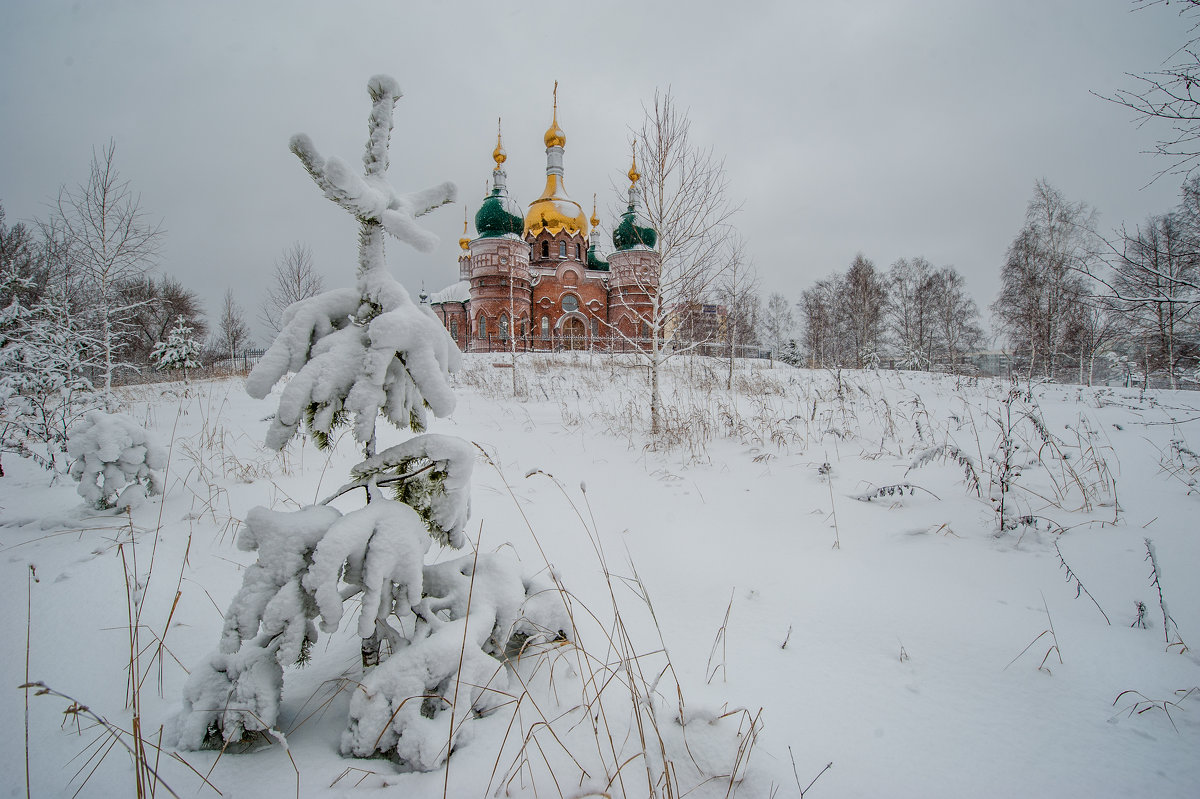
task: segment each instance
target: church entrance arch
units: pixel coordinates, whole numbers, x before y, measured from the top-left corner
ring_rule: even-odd
[[[575,317],[571,317],[566,320],[562,327],[562,336],[564,347],[571,350],[578,350],[585,349],[587,345],[586,338],[586,329],[583,321]]]

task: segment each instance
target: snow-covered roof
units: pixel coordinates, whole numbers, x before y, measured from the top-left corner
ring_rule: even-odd
[[[429,296],[429,304],[440,304],[450,302],[467,302],[470,298],[470,285],[469,281],[459,281]]]

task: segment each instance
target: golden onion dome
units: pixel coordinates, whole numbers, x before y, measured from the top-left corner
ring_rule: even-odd
[[[562,151],[550,151],[555,147],[563,147],[566,141],[565,134],[557,124],[557,82],[555,82],[553,123],[544,138],[547,148],[547,165],[546,186],[541,196],[530,204],[524,220],[525,235],[536,235],[547,229],[553,236],[565,229],[570,234],[587,235],[587,218],[580,205],[568,197],[562,179]]]
[[[593,213],[589,221],[594,232],[598,226],[600,221],[597,214],[597,196],[594,192],[593,199]]]
[[[507,157],[506,152],[503,147],[500,129],[500,120],[498,120],[497,143],[492,155],[493,159],[499,169],[505,161]]]
[[[566,140],[565,133],[558,125],[555,113],[555,118],[545,134],[544,141],[547,148],[555,146],[561,147],[565,147]]]
[[[555,236],[564,229],[569,233],[584,235],[587,229],[587,218],[580,205],[566,195],[558,176],[552,174],[547,176],[546,188],[541,197],[531,203],[525,216],[525,233],[536,235],[546,230]]]
[[[467,234],[468,232],[468,224],[467,209],[464,207],[464,224],[463,237],[459,239],[460,248],[464,251],[469,250],[470,240]]]
[[[632,164],[627,174],[627,176],[631,182],[631,185],[636,184],[642,175],[637,171],[636,160],[636,152],[633,152],[632,157]]]
[[[552,124],[547,130],[544,136],[545,147],[549,148],[554,146],[565,147],[566,141],[565,133],[559,126],[557,120],[557,81],[555,81],[554,92],[554,106]]]

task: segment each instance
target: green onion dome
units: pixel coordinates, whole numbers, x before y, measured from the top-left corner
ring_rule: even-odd
[[[615,248],[619,251],[629,250],[638,247],[653,248],[657,241],[657,234],[653,227],[636,224],[647,220],[639,218],[639,214],[635,206],[631,204],[614,231],[612,237]]]
[[[594,242],[590,244],[587,253],[587,268],[595,270],[609,271],[609,263],[605,260],[599,257],[596,251],[596,246]]]
[[[508,197],[503,185],[494,188],[481,205],[475,217],[475,227],[480,238],[499,237],[507,234],[522,235],[524,228],[524,217],[519,213],[512,213],[513,209],[519,211]]]
[[[493,171],[493,187],[490,193],[484,200],[475,217],[475,226],[480,238],[500,237],[508,234],[521,235],[524,231],[524,219],[520,207],[509,198],[506,187],[506,175],[503,165],[506,160],[506,153],[498,130],[496,147],[493,152],[493,159],[496,165]]]
[[[615,248],[619,251],[630,250],[638,247],[653,248],[657,241],[657,233],[641,213],[640,193],[637,187],[638,180],[641,176],[637,171],[635,158],[628,174],[631,183],[629,193],[629,204],[619,223],[614,230],[612,237]]]

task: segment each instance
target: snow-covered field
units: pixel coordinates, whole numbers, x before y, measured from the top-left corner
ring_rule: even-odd
[[[646,447],[646,372],[629,361],[582,356],[527,357],[518,365],[519,399],[504,357],[470,356],[456,379],[458,408],[431,428],[478,444],[469,537],[480,552],[511,551],[527,572],[557,577],[575,621],[574,641],[523,653],[500,708],[473,719],[445,769],[401,774],[391,761],[343,759],[337,750],[359,671],[359,640],[352,625],[316,643],[308,666],[288,670],[278,736],[241,753],[181,752],[212,788],[165,750],[149,759],[178,795],[229,796],[647,796],[801,796],[1200,796],[1200,648],[1200,562],[1200,394],[1024,385],[911,373],[831,373],[742,364],[730,393],[719,361],[677,359],[669,365],[667,430],[654,448]],[[254,556],[234,546],[241,521],[254,505],[292,510],[332,494],[359,457],[348,435],[330,456],[298,440],[278,455],[260,447],[274,403],[249,399],[240,380],[131,388],[125,408],[170,447],[165,493],[123,517],[89,514],[68,478],[48,487],[48,474],[9,455],[0,487],[3,616],[2,777],[7,796],[25,794],[26,757],[33,796],[133,794],[133,766],[124,749],[68,700],[17,689],[28,677],[72,698],[120,729],[129,730],[127,571],[139,575],[141,728],[151,745],[180,706],[185,674],[217,646],[224,611]],[[1152,539],[1160,578],[1155,585],[1145,539]],[[406,437],[388,428],[381,448]]]

